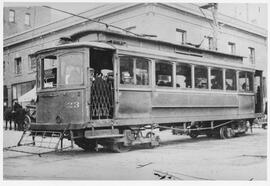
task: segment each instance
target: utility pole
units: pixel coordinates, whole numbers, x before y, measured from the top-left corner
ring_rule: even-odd
[[[213,48],[216,50],[218,50],[218,44],[217,46],[218,38],[218,22],[217,17],[218,5],[217,3],[213,3],[213,6],[211,10],[212,10],[213,22],[214,23],[213,26]]]
[[[217,46],[218,40],[218,30],[219,28],[217,16],[218,16],[218,4],[216,3],[209,3],[207,4],[200,7],[200,8],[204,9],[208,9],[211,8],[211,10],[213,18],[213,22],[212,26],[213,32],[213,46],[214,50],[218,50],[218,44]]]

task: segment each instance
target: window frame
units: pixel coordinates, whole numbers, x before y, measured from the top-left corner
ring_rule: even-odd
[[[40,62],[39,60],[40,64],[39,66],[40,70],[40,89],[45,90],[54,90],[58,88],[59,80],[59,65],[54,65],[51,66],[56,66],[56,86],[54,87],[44,87],[44,69],[45,71],[44,66],[44,59],[47,57],[51,56],[55,56],[56,58],[57,64],[59,63],[58,62],[59,58],[57,54],[53,53],[49,53],[45,55],[42,55],[40,58]]]
[[[239,85],[238,84],[238,80],[239,82],[238,77],[240,75],[237,74],[237,70],[231,69],[225,69],[225,81],[223,82],[225,82],[224,86],[225,90],[224,88],[225,91],[233,92],[237,92],[238,90]],[[227,77],[226,75],[227,71],[234,71],[235,77],[235,89],[231,90],[227,89],[226,85],[226,81]]]
[[[229,53],[232,54],[236,54],[236,44],[233,42],[228,42],[229,50],[230,50]]]
[[[57,59],[58,65],[55,64],[55,60],[53,64],[52,63],[53,68],[55,66],[59,67],[57,69],[57,77],[58,75],[57,84],[56,88],[61,88],[78,87],[84,86],[86,84],[84,76],[84,57],[85,59],[84,54],[85,56],[84,52],[80,51],[71,51],[69,52],[64,52],[58,55],[57,54]],[[81,54],[82,60],[81,68],[82,78],[82,82],[79,84],[62,84],[63,79],[62,78],[62,64],[61,57],[66,55],[70,55],[72,54],[76,54],[74,55]]]
[[[15,23],[15,10],[9,9],[9,19],[8,20],[9,20],[9,23]],[[13,14],[12,13],[13,13]],[[12,15],[11,14],[12,14]]]
[[[176,28],[176,42],[178,43],[185,44],[187,39],[187,31],[182,29]],[[179,36],[180,33],[181,35],[181,37],[177,37]]]
[[[195,88],[193,87],[192,86],[192,82],[194,78],[193,76],[192,78],[192,64],[189,63],[177,62],[175,64],[175,70],[176,68],[175,73],[175,80],[174,82],[176,89],[185,89],[189,90]],[[177,81],[176,83],[177,75],[177,67],[178,65],[182,66],[181,65],[190,67],[190,87],[177,87]]]
[[[118,83],[121,88],[149,88],[152,86],[151,73],[152,75],[151,68],[151,59],[144,57],[140,56],[130,55],[120,54],[119,57],[119,79]],[[129,84],[127,84],[121,83],[121,57],[125,57],[130,58],[132,59],[131,64],[132,62],[133,83]],[[148,65],[147,64],[148,76],[148,84],[146,85],[138,85],[137,82],[135,69],[137,64],[137,59],[142,59],[146,61],[147,61]],[[130,64],[130,61],[129,62]]]
[[[254,73],[249,71],[246,71],[246,83],[248,80],[248,74],[251,74],[251,79],[252,83],[251,85],[249,81],[249,90],[246,89],[246,93],[247,92],[253,93],[255,91],[254,88]],[[251,91],[250,89],[251,87]]]
[[[210,50],[214,50],[214,38],[210,36],[206,36],[207,40],[207,49]]]
[[[246,71],[239,71],[238,79],[239,83],[238,81],[239,87],[239,92],[244,93],[254,93],[254,72]],[[247,84],[248,77],[248,73],[249,73],[253,76],[250,77],[252,77],[251,82],[252,80],[252,86],[250,85],[250,81],[249,84],[249,89],[250,89],[251,86],[253,88],[250,90],[248,90],[247,91],[247,87],[246,85],[245,90],[240,90],[240,87],[244,85],[240,85],[240,80],[239,82],[240,78],[239,77],[241,72],[245,73],[245,84]]]
[[[194,82],[194,89],[199,90],[209,91],[209,68],[211,68],[211,67],[203,65],[194,65],[194,78],[193,76]],[[196,87],[196,67],[202,67],[206,69],[207,73],[206,72],[207,77],[206,75],[207,80],[207,84],[206,88],[200,88]]]
[[[31,26],[31,19],[30,18],[31,14],[29,13],[25,13],[24,21],[24,25],[29,26]],[[25,18],[29,17],[28,18],[28,19]],[[29,20],[28,21],[28,22],[25,21]]]
[[[208,79],[208,85],[209,83],[208,88],[210,85],[210,89],[214,91],[223,91],[224,89],[224,81],[223,77],[224,79],[223,74],[223,69],[225,68],[217,67],[210,67],[210,79]],[[212,74],[212,70],[219,70],[221,73],[221,83],[222,87],[220,88],[212,88],[213,85],[212,84],[211,80],[212,80],[211,78]]]
[[[249,63],[251,64],[255,64],[256,57],[255,54],[255,48],[252,47],[248,47],[249,53]]]
[[[14,69],[15,75],[21,75],[22,73],[22,57],[16,57],[14,60]],[[18,66],[21,66],[20,67],[20,71],[18,71]],[[19,65],[17,65],[19,59],[20,59],[19,63],[20,61]]]
[[[155,59],[155,64],[154,62],[155,70],[154,74],[155,78],[154,77],[155,81],[154,83],[153,81],[154,87],[164,89],[168,88],[170,89],[174,89],[176,85],[175,79],[176,75],[175,70],[175,62],[174,62],[167,60],[159,59]],[[170,64],[172,68],[172,75],[171,86],[158,86],[157,83],[157,76],[156,72],[157,68],[156,67],[157,63],[163,63]]]

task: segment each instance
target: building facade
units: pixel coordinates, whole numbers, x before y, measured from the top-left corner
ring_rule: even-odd
[[[3,13],[4,33],[4,38],[9,36],[23,32],[27,30],[32,29],[50,22],[51,20],[51,10],[41,7],[35,6],[33,7],[4,7]]]
[[[186,45],[195,46],[203,49],[214,50],[213,45],[213,17],[211,11],[203,9],[197,4],[186,4],[142,3],[138,4],[124,3],[104,3],[79,15],[97,20],[126,29],[135,33],[156,36],[150,38],[182,45]],[[77,32],[90,29],[108,29],[124,32],[111,27],[106,28],[104,25],[74,16],[71,16],[64,19],[35,28],[29,30],[4,39],[4,89],[7,95],[5,99],[8,105],[12,105],[12,100],[16,99],[35,84],[35,64],[31,57],[34,52],[41,49],[58,45],[60,37],[67,37]],[[266,80],[267,73],[267,31],[264,29],[253,24],[224,15],[220,13],[217,16],[218,23],[217,48],[218,52],[230,53],[244,57],[244,64],[263,71],[263,75]]]

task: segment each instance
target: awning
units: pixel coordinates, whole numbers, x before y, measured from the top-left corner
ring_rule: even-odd
[[[21,103],[25,102],[29,102],[33,100],[36,101],[36,87],[35,87],[23,95],[18,98],[18,102]]]

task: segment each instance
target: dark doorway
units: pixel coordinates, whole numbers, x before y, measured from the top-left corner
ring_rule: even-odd
[[[262,71],[258,71],[258,69],[255,73],[254,79],[255,85],[255,113],[262,113],[263,111],[263,90],[262,75]]]
[[[90,115],[91,119],[109,119],[113,118],[114,108],[113,110],[114,102],[114,84],[113,61],[113,52],[104,50],[94,49],[90,49],[90,69],[92,74],[91,81],[91,100]]]

